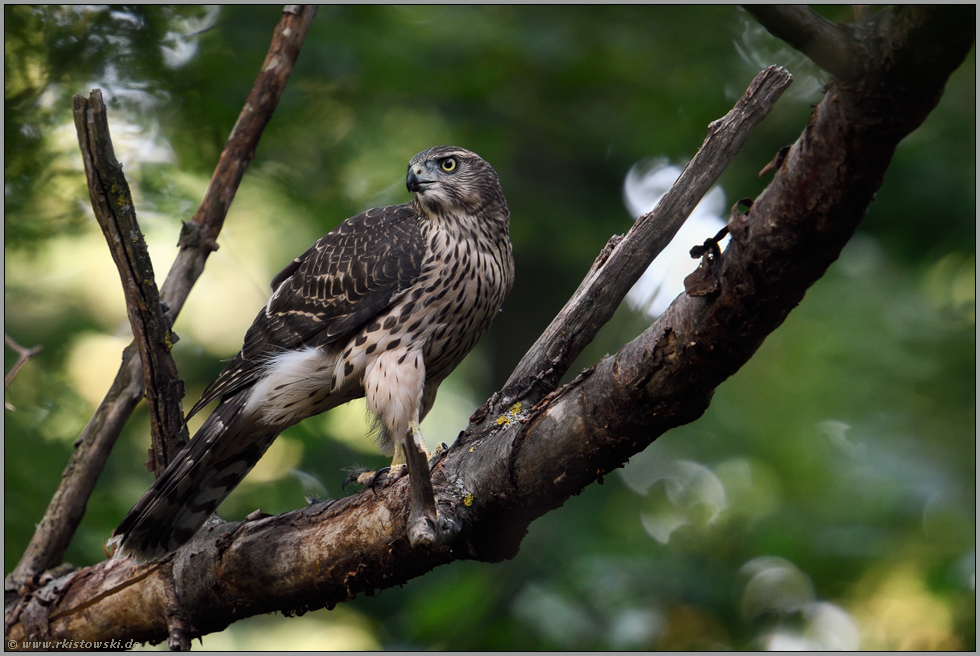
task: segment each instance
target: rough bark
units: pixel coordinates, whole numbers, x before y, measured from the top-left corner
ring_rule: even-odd
[[[120,274],[130,324],[142,365],[145,394],[150,418],[151,436],[150,459],[146,466],[159,477],[166,465],[188,442],[181,403],[184,391],[170,350],[176,338],[171,331],[172,319],[161,302],[147,247],[138,223],[131,193],[120,164],[115,157],[101,91],[95,88],[88,99],[78,94],[73,97],[73,112],[94,214],[107,240],[110,252]]]
[[[667,430],[702,415],[716,386],[743,365],[833,262],[866,213],[899,141],[916,128],[940,99],[946,79],[963,60],[973,43],[974,7],[951,8],[909,8],[881,11],[854,30],[861,42],[875,45],[862,77],[842,85],[833,80],[800,137],[776,168],[775,178],[746,214],[734,218],[729,226],[732,240],[716,266],[717,292],[704,296],[681,295],[658,321],[614,355],[532,405],[498,397],[435,467],[432,480],[440,512],[460,527],[454,539],[438,547],[412,549],[406,536],[409,481],[273,517],[208,527],[169,561],[139,567],[127,560],[112,560],[66,575],[19,601],[6,615],[7,640],[72,638],[79,641],[111,638],[159,641],[167,636],[166,608],[179,598],[186,633],[193,636],[217,630],[246,615],[327,606],[404,581],[454,559],[497,560],[515,555],[529,523],[621,464]],[[595,264],[592,275],[615,262],[615,244]],[[507,397],[522,399],[520,387]]]

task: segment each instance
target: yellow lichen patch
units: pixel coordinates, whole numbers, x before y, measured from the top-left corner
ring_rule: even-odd
[[[502,415],[496,419],[496,424],[499,426],[509,425],[514,420],[521,419],[520,414],[523,407],[523,402],[516,402]]]
[[[472,506],[472,505],[474,501],[474,496],[472,493],[468,493],[464,496],[463,501],[464,505],[468,507]]]

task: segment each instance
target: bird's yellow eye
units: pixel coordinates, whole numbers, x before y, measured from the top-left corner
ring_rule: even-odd
[[[453,172],[457,167],[457,159],[450,157],[444,159],[439,163],[443,171],[448,172]]]

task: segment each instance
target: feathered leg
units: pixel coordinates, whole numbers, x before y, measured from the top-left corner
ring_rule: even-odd
[[[368,408],[383,423],[382,447],[393,442],[394,454],[389,474],[396,479],[406,472],[410,475],[411,497],[409,532],[412,543],[434,541],[437,512],[429,474],[428,459],[432,456],[420,431],[419,424],[423,409],[428,410],[435,398],[434,385],[429,389],[425,383],[425,367],[421,351],[403,352],[392,351],[379,357],[365,373],[364,386]],[[424,535],[432,532],[431,539],[426,539]],[[431,532],[424,528],[431,524]],[[357,478],[364,482],[368,478]]]

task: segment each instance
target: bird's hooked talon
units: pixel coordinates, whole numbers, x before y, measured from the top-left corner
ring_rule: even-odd
[[[364,475],[362,484],[374,490],[377,487],[392,481],[387,480],[391,477],[391,466],[386,466],[381,468],[380,468],[375,472],[370,472],[371,476],[369,480],[366,474]],[[394,480],[398,477],[390,479]]]
[[[342,490],[346,493],[346,487],[353,482],[365,488],[369,488],[373,489],[385,481],[388,472],[390,468],[386,466],[375,471],[364,468],[360,468],[354,471],[348,476],[347,476],[342,484]]]
[[[400,465],[387,466],[378,470],[379,474],[384,473],[384,483],[392,483],[405,476],[408,472],[407,465],[402,464]]]
[[[372,473],[367,468],[358,468],[351,471],[351,473],[346,477],[342,483],[342,491],[346,493],[347,486],[355,482],[360,483],[360,477],[366,473]]]

